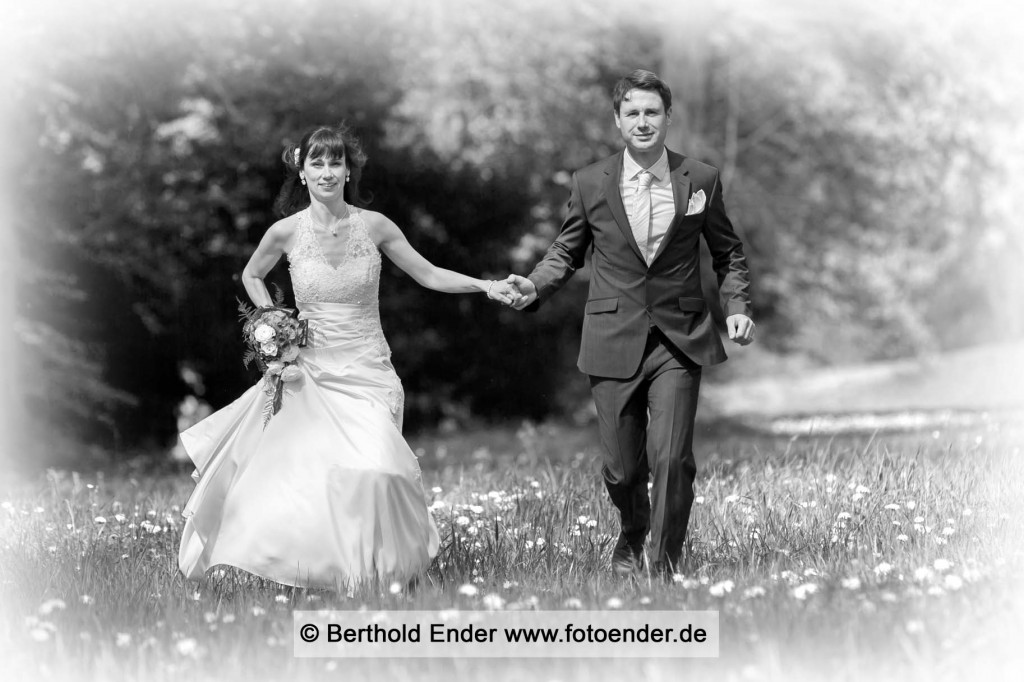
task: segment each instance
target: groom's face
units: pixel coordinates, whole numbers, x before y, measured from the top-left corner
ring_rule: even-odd
[[[670,112],[665,109],[661,96],[656,91],[633,89],[626,94],[615,117],[616,124],[628,148],[635,152],[658,151],[663,145],[671,118]]]

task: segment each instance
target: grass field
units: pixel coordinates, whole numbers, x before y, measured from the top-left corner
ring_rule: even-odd
[[[11,482],[0,494],[0,642],[6,679],[186,680],[209,679],[530,679],[539,680],[818,679],[1015,679],[1024,670],[1020,480],[1024,480],[1021,431],[1013,425],[991,423],[971,431],[818,439],[727,438],[700,442],[701,469],[685,569],[672,583],[612,578],[607,563],[617,526],[584,432],[525,427],[484,438],[423,441],[421,463],[443,542],[431,579],[411,593],[397,585],[364,585],[352,595],[279,587],[230,570],[214,571],[205,584],[184,583],[175,564],[181,524],[179,512],[192,487],[187,470],[155,476],[51,474],[34,481]],[[297,659],[292,656],[292,609],[644,609],[718,610],[722,621],[720,658],[661,661],[469,659],[385,660]]]

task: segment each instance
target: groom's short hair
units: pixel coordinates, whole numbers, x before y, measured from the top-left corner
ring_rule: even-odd
[[[657,92],[661,98],[667,113],[671,111],[672,97],[670,88],[653,72],[642,69],[636,69],[619,80],[614,87],[612,97],[614,114],[619,115],[621,105],[630,90],[639,89]]]

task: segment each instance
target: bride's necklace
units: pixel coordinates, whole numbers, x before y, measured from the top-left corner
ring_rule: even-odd
[[[310,216],[314,223],[324,229],[329,231],[336,238],[338,234],[338,226],[350,217],[351,213],[350,207],[346,204],[344,215],[332,221],[330,225],[325,225],[317,219],[314,211],[310,208]]]

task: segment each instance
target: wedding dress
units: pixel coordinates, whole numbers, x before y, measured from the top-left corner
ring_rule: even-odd
[[[310,339],[296,361],[302,377],[286,384],[281,407],[264,429],[262,414],[267,397],[261,380],[237,400],[179,435],[196,468],[197,485],[182,512],[186,520],[179,552],[179,568],[187,578],[200,578],[211,565],[227,564],[290,586],[350,588],[362,579],[407,580],[425,572],[439,547],[438,531],[427,507],[416,457],[400,434],[404,395],[381,328],[378,301],[381,256],[371,239],[359,210],[351,210],[346,255],[337,265],[329,263],[313,227],[309,208],[298,215],[296,240],[287,258],[300,318],[309,320]]]

